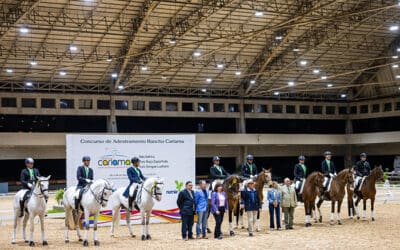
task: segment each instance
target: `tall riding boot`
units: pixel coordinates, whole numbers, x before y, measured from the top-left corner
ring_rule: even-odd
[[[79,211],[80,199],[76,199],[75,197],[75,209],[78,213]]]
[[[20,200],[20,212],[19,216],[20,218],[24,216],[24,206],[25,200],[23,199],[24,200]]]
[[[129,195],[128,200],[128,202],[129,210],[132,211],[132,209],[133,197]]]

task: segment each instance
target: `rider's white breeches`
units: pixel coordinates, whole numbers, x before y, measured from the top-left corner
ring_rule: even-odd
[[[135,189],[136,188],[136,184],[132,184],[130,187],[129,192],[129,196],[132,197]]]
[[[79,194],[81,189],[76,188],[78,189],[75,190],[74,197],[75,199],[79,199]]]

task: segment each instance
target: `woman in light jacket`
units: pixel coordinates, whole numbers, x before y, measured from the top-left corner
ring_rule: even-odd
[[[213,215],[215,219],[216,223],[214,233],[214,237],[218,239],[222,239],[221,225],[223,220],[224,214],[228,209],[228,205],[227,196],[225,192],[224,193],[222,184],[217,183],[215,187],[214,191],[211,196],[211,212]]]

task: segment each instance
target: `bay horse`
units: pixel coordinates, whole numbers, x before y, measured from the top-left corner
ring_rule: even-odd
[[[366,214],[366,203],[369,198],[371,201],[371,220],[375,222],[374,213],[374,204],[376,192],[376,188],[375,185],[377,180],[383,180],[383,177],[384,173],[381,165],[380,167],[375,166],[373,170],[371,171],[369,176],[366,177],[361,185],[361,191],[356,191],[355,189],[354,194],[355,192],[356,196],[354,203],[355,209],[357,215],[357,219],[360,219],[358,207],[358,204],[362,198],[363,202],[363,210],[362,219],[365,220]]]
[[[234,236],[234,233],[232,225],[233,217],[232,219],[232,214],[236,215],[234,216],[239,216],[238,211],[240,210],[238,209],[240,198],[240,177],[237,175],[231,175],[225,179],[223,183],[223,188],[227,195],[228,202],[228,206],[229,224],[230,236]]]
[[[260,202],[263,203],[264,199],[263,189],[265,184],[266,184],[270,185],[272,181],[272,170],[271,168],[267,170],[267,169],[262,168],[262,171],[258,174],[256,179],[254,180],[255,182],[255,189],[257,190]],[[256,232],[260,231],[260,225],[259,220],[260,222],[260,212],[258,209],[257,213],[256,230]],[[244,208],[241,208],[239,214],[242,228],[244,228],[243,223],[243,214]],[[246,179],[243,183],[244,188],[246,188],[247,184],[247,180]]]
[[[321,189],[323,188],[324,176],[322,173],[318,172],[313,172],[306,178],[303,190],[301,197],[304,203],[306,219],[306,223],[305,226],[307,227],[311,226],[310,220],[313,209],[315,212],[315,202],[316,198],[320,193]]]
[[[352,169],[347,168],[339,172],[339,173],[332,181],[330,191],[324,197],[324,199],[321,199],[322,195],[317,203],[317,206],[319,214],[319,222],[322,222],[322,214],[320,208],[324,200],[331,201],[331,213],[330,224],[333,225],[334,221],[335,204],[337,201],[337,221],[339,225],[342,225],[340,215],[341,207],[345,193],[345,189],[346,185],[353,185],[354,181]]]

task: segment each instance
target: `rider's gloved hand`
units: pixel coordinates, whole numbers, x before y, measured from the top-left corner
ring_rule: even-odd
[[[33,185],[30,183],[29,183],[26,185],[30,188],[32,188]]]

